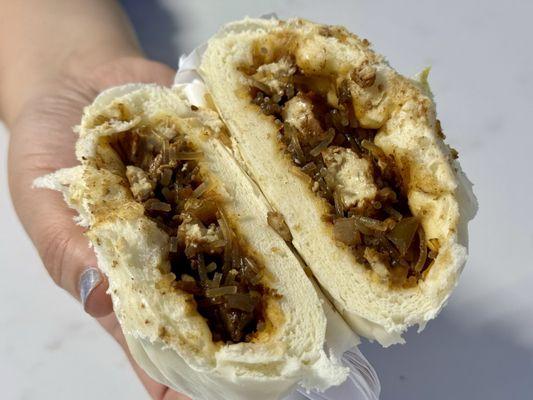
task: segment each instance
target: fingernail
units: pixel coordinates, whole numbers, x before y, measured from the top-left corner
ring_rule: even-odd
[[[80,279],[80,296],[82,304],[86,311],[86,303],[88,298],[92,292],[102,281],[100,273],[97,268],[89,267],[81,274]]]

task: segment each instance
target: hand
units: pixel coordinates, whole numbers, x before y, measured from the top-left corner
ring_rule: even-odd
[[[85,311],[97,318],[100,323],[118,342],[127,354],[134,369],[153,399],[185,399],[187,398],[150,379],[131,358],[119,325],[112,311],[111,298],[105,293],[108,286],[104,276],[96,269],[96,259],[81,228],[73,223],[74,212],[66,206],[59,193],[46,190],[32,189],[32,182],[36,178],[62,168],[78,165],[74,152],[76,137],[71,128],[80,123],[83,107],[89,105],[98,93],[107,88],[132,82],[155,83],[170,86],[175,72],[167,66],[138,57],[123,57],[96,67],[86,75],[66,73],[55,74],[34,89],[35,96],[26,101],[10,127],[11,135],[8,166],[9,184],[15,208],[25,228],[36,247],[48,272],[57,284],[83,303]],[[80,278],[84,275],[82,282],[84,297],[80,296]],[[90,272],[84,273],[90,267]]]

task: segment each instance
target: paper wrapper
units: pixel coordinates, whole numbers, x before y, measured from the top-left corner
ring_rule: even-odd
[[[358,339],[342,320],[339,314],[329,305],[328,301],[324,299],[325,311],[328,318],[328,331],[326,335],[326,347],[331,353],[340,357],[344,365],[349,368],[349,376],[341,386],[333,387],[322,393],[313,391],[309,392],[302,388],[298,388],[284,400],[308,399],[313,400],[379,400],[380,388],[380,383],[376,372],[360,351],[352,345],[359,343]],[[203,44],[195,49],[189,54],[180,57],[178,70],[173,85],[182,87],[192,105],[205,106],[205,100],[206,88],[198,71],[202,56],[207,46]]]

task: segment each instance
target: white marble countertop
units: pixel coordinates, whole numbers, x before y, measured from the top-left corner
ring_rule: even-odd
[[[461,282],[445,311],[419,335],[410,331],[407,345],[384,349],[367,342],[360,347],[381,375],[383,400],[412,399],[524,399],[533,397],[533,272],[532,163],[533,133],[528,122],[533,113],[533,52],[531,48],[533,2],[521,1],[380,1],[223,1],[164,1],[157,2],[124,1],[148,54],[155,58],[175,64],[180,52],[188,51],[211,35],[221,23],[248,15],[257,16],[274,10],[281,17],[297,15],[322,22],[341,24],[371,41],[377,51],[386,54],[392,66],[407,75],[413,75],[425,66],[432,65],[430,80],[448,142],[459,151],[462,166],[474,183],[480,206],[478,216],[470,226],[471,254]],[[5,165],[8,136],[0,125],[0,256],[2,276],[0,280],[0,366],[1,399],[148,399],[119,349],[68,295],[52,284],[15,216],[8,196]]]

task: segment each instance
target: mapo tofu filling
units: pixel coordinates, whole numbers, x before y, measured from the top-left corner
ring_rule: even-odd
[[[240,70],[249,84],[250,100],[265,114],[271,116],[279,127],[278,138],[296,166],[308,180],[313,191],[330,204],[330,214],[324,217],[332,223],[335,239],[349,247],[359,263],[374,271],[378,278],[393,287],[413,287],[423,277],[437,255],[439,246],[438,240],[427,238],[418,218],[412,215],[408,205],[406,190],[393,158],[385,154],[373,141],[378,130],[362,128],[355,116],[349,84],[351,80],[361,87],[371,87],[375,81],[375,70],[364,66],[344,77],[325,73],[309,75],[304,73],[288,50],[263,47],[262,42],[255,45],[254,64],[241,66]]]
[[[126,169],[126,177],[135,200],[144,205],[145,215],[157,223],[159,227],[169,235],[169,258],[172,273],[177,277],[172,283],[174,288],[179,289],[193,296],[199,313],[205,318],[211,330],[213,340],[233,343],[250,341],[265,325],[265,307],[269,290],[261,283],[263,276],[262,267],[246,248],[245,244],[238,238],[227,217],[220,207],[220,202],[213,190],[214,186],[203,178],[199,162],[203,155],[178,135],[172,139],[139,129],[119,134],[110,139],[110,144],[121,159]]]

